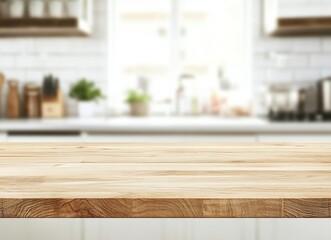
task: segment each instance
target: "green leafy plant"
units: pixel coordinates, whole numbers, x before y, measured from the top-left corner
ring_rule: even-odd
[[[150,101],[150,97],[149,95],[145,93],[141,93],[137,91],[133,90],[129,90],[127,95],[126,102],[126,103],[130,104],[137,103],[148,103]]]
[[[95,86],[94,82],[90,81],[89,81],[86,79],[82,79],[72,85],[69,93],[70,97],[76,99],[80,101],[88,101],[97,100],[103,98],[104,98],[102,94],[100,89]]]

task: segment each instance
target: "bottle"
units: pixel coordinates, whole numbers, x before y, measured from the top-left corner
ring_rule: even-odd
[[[177,113],[182,116],[189,115],[197,115],[200,113],[199,104],[198,88],[197,83],[194,76],[187,74],[182,74],[179,80],[179,87],[177,91]]]
[[[8,83],[8,87],[7,106],[7,117],[10,118],[19,118],[20,114],[20,106],[18,88],[18,81],[14,80],[9,80]]]

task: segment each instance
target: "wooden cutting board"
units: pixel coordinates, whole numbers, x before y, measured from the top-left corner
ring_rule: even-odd
[[[179,218],[273,218],[312,217],[327,218],[331,217],[331,143],[303,144],[278,143],[272,144],[239,143],[235,144],[212,143],[2,143],[0,147],[0,217],[39,218],[75,217],[138,218],[142,217]]]

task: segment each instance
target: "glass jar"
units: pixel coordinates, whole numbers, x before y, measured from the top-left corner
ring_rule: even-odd
[[[25,1],[21,0],[10,0],[9,3],[9,16],[13,18],[22,18],[24,17],[25,9]]]
[[[41,115],[41,94],[40,87],[35,84],[31,83],[29,83],[24,86],[24,114],[26,118],[39,118]]]
[[[67,13],[68,17],[78,18],[79,19],[83,17],[83,4],[81,0],[69,0],[66,2],[67,6]]]

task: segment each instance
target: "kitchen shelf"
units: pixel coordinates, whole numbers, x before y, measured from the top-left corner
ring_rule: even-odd
[[[331,35],[331,17],[310,17],[308,18],[281,18],[277,19],[277,25],[275,29],[271,34],[274,36],[300,36],[323,35]]]
[[[78,36],[88,36],[91,32],[91,25],[86,21],[82,19],[72,18],[10,18],[5,19],[0,19],[0,36],[10,37],[15,36]]]
[[[331,35],[331,17],[327,10],[326,5],[322,4],[317,0],[316,3],[312,4],[313,8],[308,8],[302,4],[292,5],[294,6],[286,11],[286,8],[280,4],[279,0],[264,0],[264,6],[263,10],[264,16],[264,32],[268,35],[278,37],[299,37],[320,36]],[[317,11],[315,10],[320,9]]]

